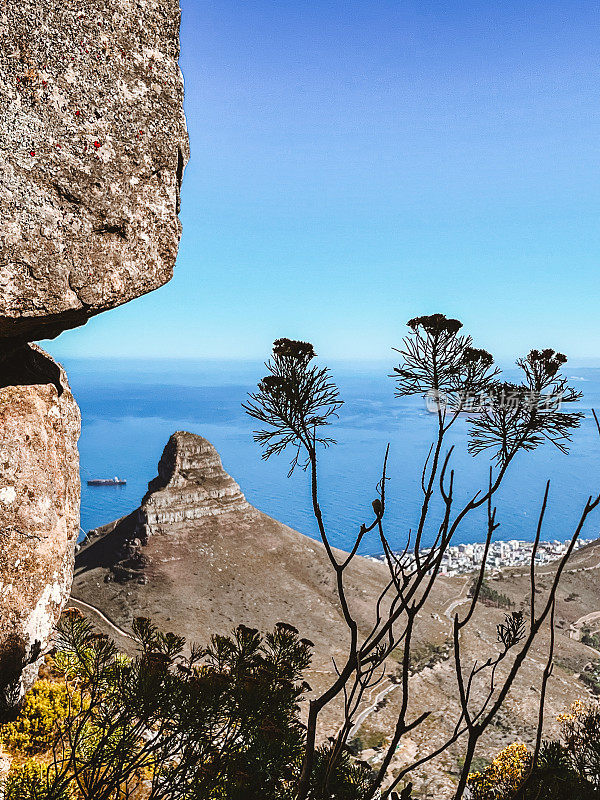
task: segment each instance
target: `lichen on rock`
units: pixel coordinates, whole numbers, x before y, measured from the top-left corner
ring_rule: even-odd
[[[171,278],[181,231],[178,218],[180,185],[189,150],[183,108],[183,80],[178,66],[180,9],[177,0],[63,0],[56,2],[25,0],[0,5],[0,202],[3,208],[0,235],[0,346],[54,336],[68,328],[85,323],[89,317],[151,291]]]

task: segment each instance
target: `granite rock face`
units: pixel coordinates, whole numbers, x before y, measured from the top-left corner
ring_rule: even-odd
[[[80,416],[61,368],[40,349],[27,343],[85,323],[92,316],[160,287],[171,278],[182,228],[178,218],[180,185],[189,150],[183,107],[183,80],[178,66],[180,9],[177,0],[25,0],[19,3],[0,3],[0,418],[0,704],[12,704],[32,680],[53,627],[69,594],[79,519],[79,481],[77,443]]]
[[[0,202],[2,217],[0,228],[0,353],[34,339],[54,337],[63,330],[84,324],[89,317],[133,299],[166,283],[171,278],[181,230],[178,218],[180,183],[189,151],[183,107],[183,80],[178,66],[180,9],[177,0],[35,0],[17,3],[0,3]]]
[[[13,704],[36,677],[39,657],[43,652],[69,593],[73,570],[74,546],[79,528],[79,505],[80,491],[77,443],[80,429],[80,416],[62,368],[36,345],[20,348],[3,363],[0,386],[0,707]]]

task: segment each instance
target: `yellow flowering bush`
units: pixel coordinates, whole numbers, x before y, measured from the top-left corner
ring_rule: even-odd
[[[597,700],[589,699],[587,700],[579,700],[572,704],[568,712],[559,716],[558,720],[561,725],[561,737],[574,767],[580,775],[593,785],[596,789],[600,791],[600,704]]]
[[[29,755],[43,751],[51,745],[57,723],[67,717],[69,710],[69,690],[65,684],[44,680],[38,680],[27,694],[18,716],[15,720],[0,727],[0,740],[7,749]]]
[[[525,744],[516,742],[509,745],[500,752],[489,766],[482,772],[476,772],[469,775],[468,784],[473,800],[492,800],[492,798],[503,798],[511,795],[518,788],[530,765],[532,757]]]
[[[568,711],[558,715],[557,720],[561,725],[562,732],[565,733],[569,728],[586,710],[589,704],[585,701],[580,699],[574,702]]]
[[[542,743],[536,765],[532,766],[532,755],[523,743],[515,743],[504,749],[486,770],[470,774],[468,783],[473,800],[563,800],[597,800],[600,796],[600,703],[595,700],[577,700],[568,711],[558,716],[561,729],[561,740],[549,740]]]

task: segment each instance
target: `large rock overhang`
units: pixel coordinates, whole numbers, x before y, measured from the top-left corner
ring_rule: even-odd
[[[180,9],[177,0],[95,0],[85,3],[74,0],[4,3],[0,11],[0,206],[0,351],[36,339],[55,337],[62,331],[85,323],[88,318],[158,288],[171,278],[181,232],[178,216],[180,186],[189,148],[183,108],[183,80],[178,66]]]

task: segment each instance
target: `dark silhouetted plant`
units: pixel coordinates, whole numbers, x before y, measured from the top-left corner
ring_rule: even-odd
[[[299,719],[300,703],[309,686],[301,678],[311,659],[311,642],[301,639],[294,627],[281,623],[265,635],[241,625],[229,636],[213,636],[208,649],[193,648],[185,655],[185,639],[158,630],[147,618],[135,621],[134,632],[139,644],[139,655],[131,660],[118,653],[112,640],[98,634],[83,616],[72,608],[63,615],[58,632],[55,672],[63,677],[59,695],[68,694],[68,709],[54,717],[50,757],[37,764],[29,762],[12,770],[5,787],[5,800],[113,800],[138,797],[149,800],[293,800],[305,745],[305,730]],[[371,781],[370,770],[345,758],[340,759],[332,781],[332,796],[341,800],[362,800]],[[329,751],[323,747],[315,757],[311,797],[322,800],[318,777],[328,767]],[[16,745],[14,733],[24,728],[17,723],[7,733],[7,745]]]
[[[341,399],[328,369],[315,366],[313,345],[284,339],[276,340],[271,360],[267,362],[269,372],[244,408],[262,427],[254,432],[265,459],[292,448],[291,472],[299,462],[310,474],[312,505],[318,531],[333,570],[341,611],[348,629],[347,653],[327,691],[310,699],[303,766],[297,792],[297,800],[305,800],[314,789],[317,723],[323,709],[341,694],[344,707],[344,721],[337,734],[321,784],[326,797],[337,765],[345,755],[348,738],[366,692],[382,680],[387,657],[401,652],[399,713],[367,798],[373,797],[382,785],[400,740],[428,719],[429,710],[411,719],[410,686],[411,642],[423,608],[435,584],[446,551],[466,517],[480,507],[487,511],[487,535],[482,563],[464,613],[454,615],[453,650],[458,699],[454,731],[445,742],[398,771],[380,797],[386,800],[409,774],[464,737],[466,754],[455,794],[456,800],[463,797],[476,745],[497,714],[544,623],[553,626],[554,602],[560,578],[585,522],[600,500],[600,496],[587,499],[565,555],[557,564],[551,586],[539,609],[535,609],[535,560],[550,487],[546,487],[530,561],[531,601],[527,621],[519,612],[508,615],[498,629],[498,650],[495,656],[464,669],[460,635],[472,619],[482,588],[490,542],[498,524],[493,500],[514,458],[522,451],[531,451],[548,440],[565,453],[572,431],[580,424],[581,414],[564,409],[580,397],[559,373],[566,357],[552,350],[532,351],[517,363],[524,377],[520,384],[501,382],[491,354],[474,346],[470,337],[462,335],[462,322],[437,314],[410,319],[410,333],[398,350],[402,360],[394,369],[397,396],[423,395],[434,412],[435,436],[421,474],[423,500],[412,538],[407,534],[405,550],[400,554],[393,552],[384,526],[386,503],[387,451],[369,522],[360,525],[349,553],[334,552],[330,531],[320,511],[318,449],[334,442],[325,430],[340,409]],[[370,530],[378,534],[389,574],[388,584],[373,604],[373,628],[366,634],[360,632],[346,588],[345,574]],[[455,473],[451,467],[452,447],[443,452],[448,432],[461,415],[468,414],[469,450],[474,456],[487,451],[491,459],[487,484],[476,489],[465,503],[459,506],[454,497]],[[542,680],[542,699],[551,670],[554,636]],[[432,546],[425,551],[421,546],[426,524],[434,533]],[[483,685],[483,701],[475,702],[475,684]],[[501,679],[498,669],[501,660],[506,666]],[[543,719],[543,701],[539,713],[540,730]],[[432,505],[434,494],[440,502]]]

